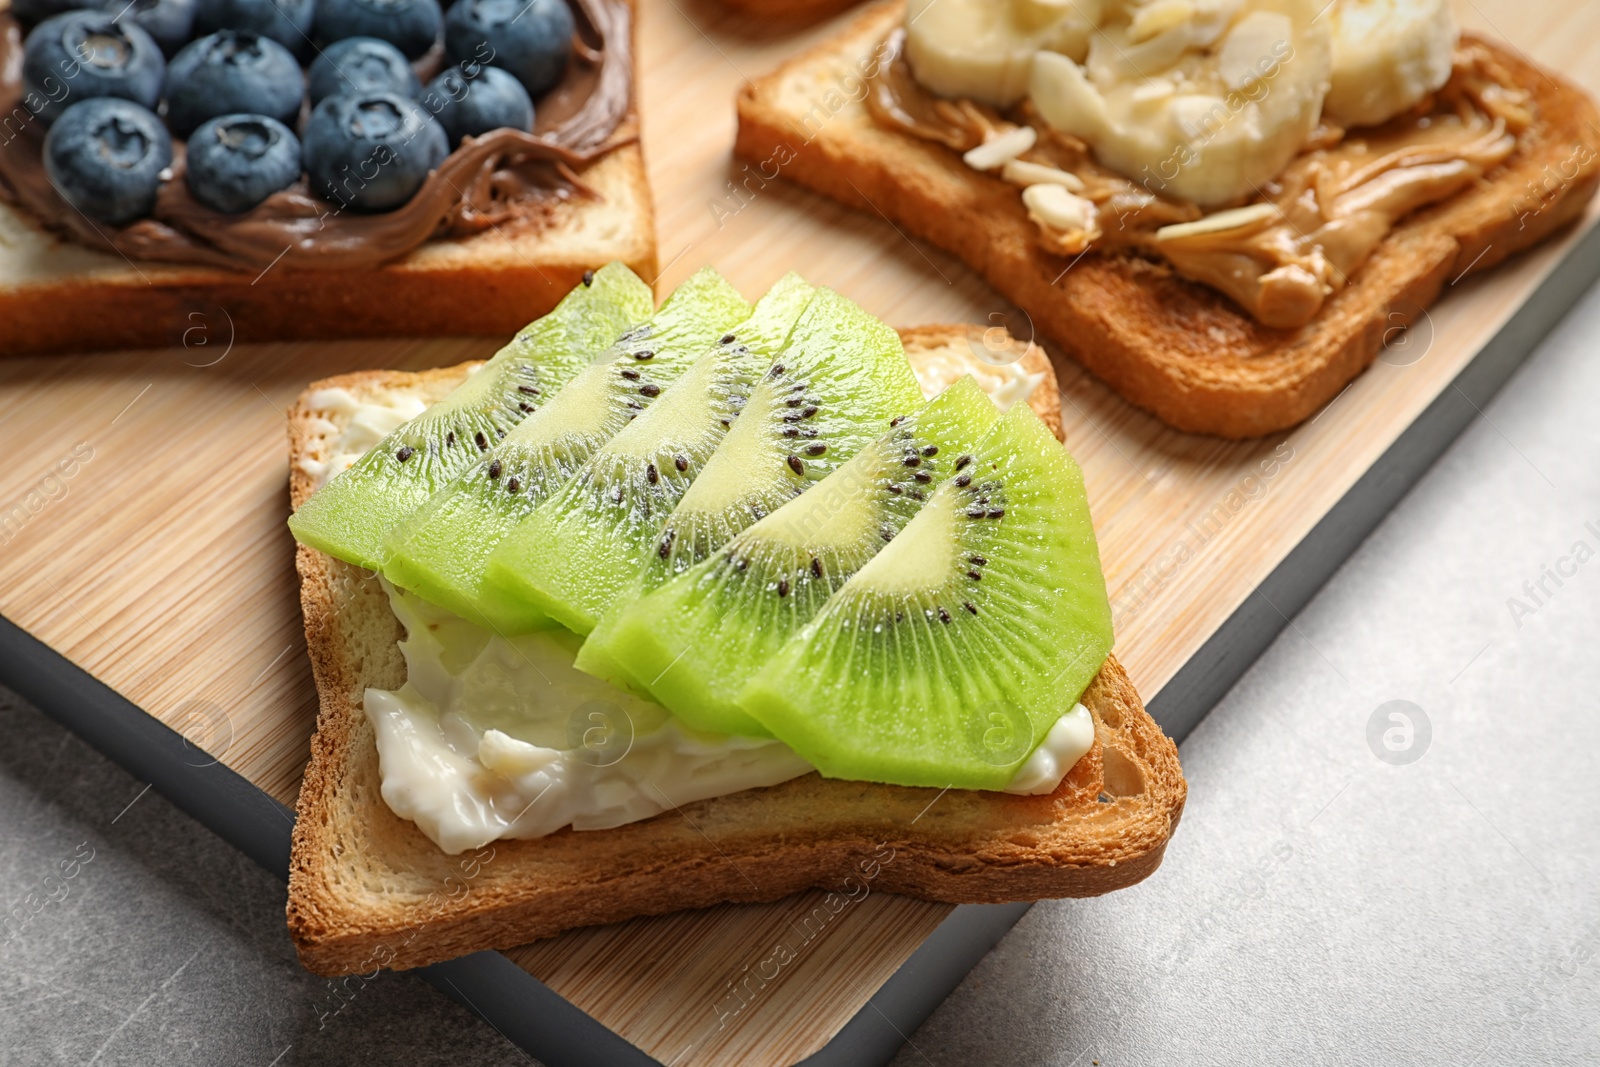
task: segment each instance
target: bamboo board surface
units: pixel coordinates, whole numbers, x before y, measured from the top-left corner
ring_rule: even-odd
[[[314,719],[315,699],[301,633],[287,517],[284,411],[309,379],[365,368],[423,368],[489,355],[497,339],[232,346],[222,316],[197,316],[183,348],[158,352],[0,361],[0,515],[23,503],[25,519],[0,533],[0,612],[284,803],[293,805]],[[1068,446],[1084,467],[1117,620],[1118,654],[1148,701],[1474,355],[1556,264],[1565,240],[1452,288],[1442,304],[1320,415],[1291,433],[1238,444],[1170,432],[1067,363],[1059,363]],[[724,14],[710,0],[642,2],[643,134],[657,204],[663,291],[703,264],[715,264],[752,299],[790,268],[844,293],[896,326],[949,321],[987,322],[1012,310],[951,257],[908,241],[884,220],[852,212],[777,180],[734,199],[727,183],[744,184],[743,165],[730,162],[734,89],[828,29],[784,29]],[[574,933],[509,953],[514,961],[662,1062],[791,1063],[822,1047],[950,911],[945,907],[870,894],[836,915],[813,941],[790,933],[818,902],[815,894],[769,905],[718,908]],[[1463,0],[1462,23],[1494,34],[1600,91],[1600,5],[1569,6],[1553,0]],[[747,1005],[727,995],[786,938],[800,948]]]

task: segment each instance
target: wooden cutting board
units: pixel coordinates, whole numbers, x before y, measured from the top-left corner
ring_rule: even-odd
[[[309,379],[365,368],[421,368],[488,356],[499,341],[465,340],[233,346],[223,315],[196,315],[182,349],[0,363],[0,612],[283,803],[293,805],[314,719],[315,696],[303,644],[288,531],[284,410]],[[1116,616],[1119,654],[1146,700],[1154,698],[1473,359],[1561,262],[1577,234],[1461,284],[1320,415],[1292,432],[1253,442],[1233,443],[1172,433],[1063,361],[1060,370],[1068,447],[1084,466]],[[642,18],[644,138],[657,202],[663,292],[703,264],[715,264],[752,299],[789,269],[841,291],[896,326],[949,321],[1026,323],[970,273],[946,255],[909,241],[882,219],[852,212],[781,182],[764,182],[730,159],[735,88],[828,31],[826,25],[795,31],[725,14],[710,0],[644,0]],[[950,912],[946,907],[872,894],[845,910],[731,1017],[727,994],[816,903],[805,896],[765,906],[725,907],[573,933],[507,954],[514,962],[662,1063],[790,1064],[822,1048]],[[1600,90],[1600,7],[1545,0],[1464,0],[1462,23],[1505,38],[1542,62]]]

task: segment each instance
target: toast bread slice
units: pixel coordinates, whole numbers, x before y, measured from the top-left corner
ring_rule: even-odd
[[[1128,254],[1087,254],[1076,260],[1042,250],[1015,185],[968,168],[953,151],[877,126],[865,107],[862,73],[872,69],[874,51],[903,18],[903,0],[884,0],[861,12],[828,39],[743,87],[737,101],[739,123],[735,154],[752,161],[784,159],[780,173],[845,204],[876,214],[958,257],[1029,315],[1040,334],[1127,399],[1181,430],[1241,439],[1280,431],[1313,415],[1373,361],[1396,329],[1420,318],[1448,283],[1490,267],[1580,218],[1600,181],[1600,124],[1591,98],[1569,81],[1535,66],[1506,45],[1482,41],[1532,99],[1538,115],[1509,161],[1474,188],[1403,219],[1345,289],[1333,295],[1313,322],[1298,330],[1269,330],[1216,290],[1182,278],[1163,264]]]
[[[198,325],[211,338],[248,342],[388,336],[509,335],[548,311],[581,280],[584,271],[620,260],[646,280],[658,276],[653,206],[634,112],[625,117],[617,135],[627,140],[581,171],[580,179],[592,194],[550,199],[520,221],[492,227],[472,236],[431,239],[395,262],[360,270],[291,269],[280,265],[258,272],[133,260],[55,236],[30,213],[0,198],[0,356],[183,345]],[[636,98],[638,77],[637,18],[631,20]]]
[[[1082,700],[1096,719],[1096,743],[1053,795],[1041,797],[910,788],[823,779],[815,773],[782,784],[689,804],[650,819],[607,830],[557,833],[535,840],[497,841],[476,854],[445,855],[411,823],[394,815],[382,800],[374,730],[361,708],[366,687],[399,688],[406,670],[396,643],[403,634],[377,578],[301,545],[297,557],[307,641],[320,701],[318,724],[298,801],[286,917],[302,963],[323,975],[415,967],[486,948],[509,948],[576,927],[729,902],[771,901],[831,880],[886,843],[896,851],[874,881],[881,890],[955,904],[1096,895],[1138,882],[1157,868],[1187,796],[1175,746],[1149,717],[1119,663],[1110,658]],[[420,372],[362,372],[314,383],[290,413],[291,497],[296,508],[315,489],[313,471],[340,429],[339,416],[310,406],[317,389],[337,386],[368,400],[401,394],[430,402],[450,391],[471,365]],[[902,333],[927,392],[943,385],[929,368],[959,359],[983,373],[963,327],[926,327]],[[1029,402],[1060,437],[1059,387],[1040,348],[1029,346],[1020,369],[1042,376]]]

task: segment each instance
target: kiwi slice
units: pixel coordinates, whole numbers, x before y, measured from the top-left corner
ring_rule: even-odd
[[[438,605],[506,635],[552,626],[546,614],[519,600],[501,595],[485,581],[487,558],[502,539],[569,478],[603,444],[644,411],[703,353],[750,314],[750,307],[730,284],[708,267],[684,282],[649,320],[629,330],[574,377],[565,388],[430,498],[386,543],[385,577]]]
[[[824,478],[884,432],[890,420],[919,408],[924,401],[896,332],[846,298],[820,287],[792,331],[788,344],[750,392],[742,412],[677,505],[643,559],[631,589],[616,599],[621,605],[637,599],[704,560],[742,530],[765,517]],[[612,649],[616,611],[602,616],[576,660],[580,669],[634,689],[649,686],[649,677],[638,677]]]
[[[970,377],[965,377],[918,411],[894,422],[892,428],[806,493],[738,534],[714,555],[622,611],[616,623],[613,652],[661,703],[696,728],[728,733],[768,733],[737,705],[741,689],[849,578],[899,534],[942,480],[953,475],[958,457],[969,455],[1000,417],[994,405]]]
[[[641,560],[654,548],[663,523],[727,433],[757,379],[767,370],[816,290],[795,274],[783,278],[756,306],[754,313],[697,362],[646,412],[599,448],[578,473],[509,534],[489,558],[487,584],[514,598],[522,598],[573,631],[586,635],[638,571]]]
[[[649,316],[654,302],[649,287],[622,263],[612,263],[600,269],[565,297],[552,312],[528,326],[475,373],[434,405],[390,434],[351,467],[330,480],[289,519],[290,530],[300,542],[339,559],[373,571],[383,566],[385,537],[451,479],[564,386],[625,329]]]
[[[764,664],[740,694],[742,708],[829,777],[918,786],[1002,789],[1060,716],[1073,706],[1112,648],[1112,621],[1080,470],[1029,408],[1017,404],[970,453],[954,459],[955,476],[940,484],[897,537],[861,567],[794,638]]]

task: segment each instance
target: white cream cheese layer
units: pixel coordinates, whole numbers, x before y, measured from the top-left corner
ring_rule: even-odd
[[[498,636],[385,582],[390,604],[408,636],[399,644],[407,665],[407,683],[396,691],[368,689],[363,707],[377,734],[382,797],[397,816],[410,820],[447,853],[466,851],[501,838],[536,838],[569,826],[576,830],[604,829],[651,817],[684,804],[787,781],[814,769],[780,741],[704,733],[688,728],[658,704],[579,671],[572,663],[583,638],[560,629],[510,638]],[[339,472],[426,405],[401,391],[370,402],[333,388],[318,394],[312,402],[345,425],[330,432],[324,459],[306,469],[319,483]],[[1094,743],[1094,720],[1080,703],[1062,716],[1019,769],[1007,793],[1048,795]],[[997,386],[1011,385],[1013,402],[1026,399],[1036,377],[1012,368],[996,368]],[[970,369],[950,360],[951,382]]]

